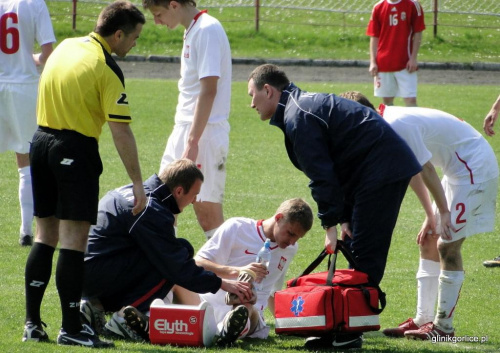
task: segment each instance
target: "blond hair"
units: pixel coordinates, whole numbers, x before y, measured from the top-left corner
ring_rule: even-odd
[[[313,214],[311,209],[308,203],[304,200],[300,198],[295,198],[284,201],[277,209],[276,214],[281,213],[283,216],[284,221],[290,223],[299,223],[302,228],[305,232],[309,231],[312,227],[313,221]]]

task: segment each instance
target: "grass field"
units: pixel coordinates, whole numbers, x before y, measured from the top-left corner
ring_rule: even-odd
[[[316,206],[310,195],[306,177],[292,166],[285,152],[282,133],[278,129],[260,121],[255,111],[249,108],[250,102],[244,82],[235,82],[233,86],[232,112],[230,122],[232,126],[230,152],[228,161],[225,206],[225,217],[242,216],[257,218],[269,217],[283,200],[294,197],[302,197],[309,201],[316,213]],[[463,253],[466,275],[455,317],[456,333],[459,337],[477,337],[488,341],[484,343],[435,343],[385,339],[379,331],[365,334],[364,352],[467,352],[471,350],[482,352],[494,352],[500,350],[500,334],[498,330],[498,308],[500,304],[500,269],[484,269],[482,261],[500,255],[500,247],[498,239],[500,219],[497,219],[495,233],[476,235],[465,242]],[[54,342],[48,344],[21,343],[24,318],[24,266],[29,249],[20,247],[17,242],[19,223],[19,210],[17,196],[18,179],[13,153],[2,153],[0,157],[1,180],[0,185],[0,200],[4,210],[0,219],[2,235],[0,239],[0,312],[2,316],[0,323],[0,352],[68,352],[68,348],[55,346]],[[410,191],[405,199],[394,235],[386,272],[380,287],[387,293],[388,306],[380,316],[382,327],[394,326],[414,314],[416,299],[415,273],[418,265],[418,250],[415,244],[415,237],[425,216],[414,194]],[[134,120],[133,127],[137,140],[144,179],[157,171],[166,140],[172,128],[177,89],[175,81],[143,80],[128,80],[127,84]],[[420,105],[438,108],[460,116],[481,132],[482,120],[498,93],[498,87],[476,86],[420,85],[419,90]],[[105,170],[101,178],[101,193],[129,182],[106,127],[99,143]],[[302,352],[302,338],[275,336],[272,318],[268,317],[272,328],[269,340],[245,340],[227,352]],[[316,218],[312,230],[299,244],[299,252],[289,270],[288,277],[296,276],[320,252],[324,234]],[[56,338],[60,325],[59,299],[52,279],[45,296],[42,308],[42,319],[48,324],[47,331],[52,340]],[[180,217],[179,234],[189,239],[197,249],[203,244],[204,236],[197,224],[191,206]],[[337,93],[353,89],[359,90],[371,97],[372,85],[332,84],[319,84],[296,82],[299,86],[310,91],[332,92]],[[117,352],[185,352],[194,350],[115,341]],[[496,153],[500,157],[500,136],[489,139]],[[87,352],[85,348],[71,348],[75,352]],[[219,351],[211,348],[196,350],[212,352]],[[346,265],[342,259],[338,267]]]
[[[302,10],[262,8],[259,33],[255,31],[254,16],[255,9],[242,7],[230,8],[209,8],[209,13],[219,19],[225,28],[231,45],[233,58],[327,59],[338,60],[344,59],[361,60],[369,60],[369,38],[365,34],[366,26],[370,17],[369,13],[348,14]],[[427,28],[424,32],[422,45],[418,55],[421,62],[500,62],[500,49],[498,45],[498,39],[500,32],[500,16],[478,16],[454,14],[439,14],[438,36],[434,38],[432,25],[433,19],[429,9],[425,9]],[[104,3],[78,2],[76,25],[76,32],[72,28],[72,5],[70,1],[61,1],[47,0],[58,42],[66,37],[85,35],[93,29],[97,17]],[[182,25],[172,32],[163,26],[154,25],[151,14],[145,10],[147,21],[133,54],[152,55],[178,56],[182,47]],[[141,4],[139,0],[133,0],[134,3]],[[483,0],[487,2],[496,0]]]

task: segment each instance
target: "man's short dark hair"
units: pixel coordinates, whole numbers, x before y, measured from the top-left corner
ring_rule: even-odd
[[[253,79],[255,86],[259,91],[263,89],[264,85],[267,84],[274,87],[280,91],[283,91],[290,83],[288,78],[284,71],[277,66],[272,64],[263,64],[254,69],[247,80],[249,81]]]
[[[114,2],[104,8],[101,12],[97,21],[94,31],[103,37],[109,36],[115,33],[116,31],[121,30],[127,35],[135,31],[138,24],[144,24],[146,20],[144,15],[135,5],[128,1],[120,0],[115,2]]]
[[[185,194],[189,192],[196,180],[204,181],[204,177],[201,171],[194,162],[188,159],[180,159],[173,162],[168,165],[161,171],[159,176],[160,180],[169,187],[170,191],[173,191],[176,187],[181,186],[183,189]]]

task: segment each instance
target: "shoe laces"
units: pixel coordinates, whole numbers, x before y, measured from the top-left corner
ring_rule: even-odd
[[[90,324],[93,322],[95,326],[96,331],[98,332],[102,332],[106,322],[104,311],[100,310],[88,302],[85,303],[86,307],[87,307],[91,317]],[[84,316],[88,315],[84,312]]]
[[[123,323],[119,323],[126,331],[127,333],[133,340],[138,341],[142,341],[143,339],[132,327],[125,322],[121,322]]]
[[[433,331],[437,329],[433,322],[430,322],[423,325],[419,328],[422,332],[424,332],[428,333]]]
[[[102,332],[103,329],[105,325],[106,321],[104,312],[94,308],[93,307],[92,314],[94,316],[94,320],[97,332]]]
[[[414,324],[413,318],[409,318],[397,326],[402,326],[406,324],[411,324],[413,322]]]

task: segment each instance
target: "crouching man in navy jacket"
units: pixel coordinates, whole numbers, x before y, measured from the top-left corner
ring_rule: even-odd
[[[135,216],[131,212],[134,201],[131,184],[109,191],[100,201],[97,224],[91,228],[85,260],[85,277],[81,307],[82,315],[97,332],[130,340],[148,340],[147,322],[134,322],[139,329],[125,320],[127,313],[140,320],[142,316],[137,317],[138,313],[145,313],[154,299],[159,298],[163,299],[175,285],[197,293],[215,293],[220,289],[236,294],[242,298],[251,298],[252,292],[248,283],[218,278],[214,273],[197,266],[193,258],[194,249],[186,239],[176,238],[174,226],[174,217],[195,200],[203,181],[203,174],[191,160],[181,159],[170,164],[158,175],[153,175],[143,184],[149,200],[143,212]],[[115,312],[106,323],[105,312]]]

